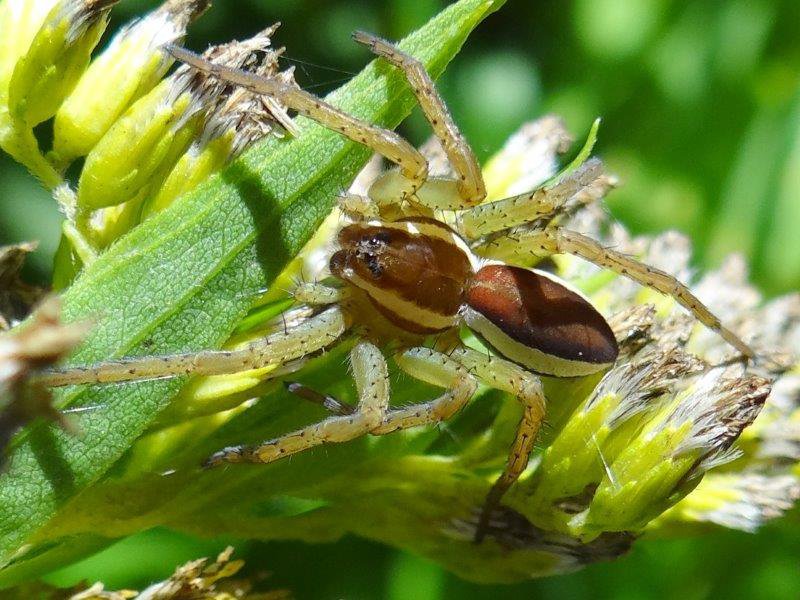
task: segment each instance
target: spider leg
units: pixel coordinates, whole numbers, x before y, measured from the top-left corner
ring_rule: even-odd
[[[323,444],[346,442],[367,434],[380,425],[387,411],[390,394],[388,367],[380,350],[371,342],[363,341],[355,346],[351,352],[350,358],[359,398],[355,411],[349,414],[330,417],[320,422],[254,446],[235,446],[226,448],[212,455],[206,462],[206,466],[216,466],[225,462],[232,463],[244,462],[267,463],[304,451]]]
[[[459,232],[467,239],[473,240],[490,234],[533,221],[540,217],[551,215],[582,190],[598,181],[603,175],[602,163],[596,159],[591,159],[573,172],[550,186],[508,198],[475,206],[459,213],[457,225]]]
[[[645,264],[634,258],[605,247],[595,240],[582,234],[555,226],[550,226],[543,229],[521,228],[510,230],[507,234],[487,243],[486,248],[494,246],[502,253],[514,247],[512,258],[531,257],[542,257],[564,253],[575,255],[601,267],[608,269],[673,298],[699,321],[710,329],[716,332],[745,358],[754,359],[755,352],[735,333],[721,324],[720,320],[694,295],[688,287],[670,274]]]
[[[359,220],[365,220],[378,219],[380,216],[380,208],[377,203],[367,196],[346,192],[339,195],[338,202],[340,210],[347,215]]]
[[[285,382],[286,389],[291,393],[301,398],[322,406],[334,415],[351,415],[356,409],[352,406],[342,402],[330,395],[321,393],[299,382]]]
[[[297,285],[292,292],[294,299],[302,304],[319,305],[327,305],[337,303],[347,298],[348,294],[348,290],[344,288],[338,288],[324,285],[318,283],[304,282]]]
[[[383,435],[402,429],[437,423],[448,419],[462,408],[474,394],[477,388],[477,382],[459,363],[443,353],[424,347],[415,347],[394,355],[398,366],[409,375],[427,383],[447,389],[444,393],[432,400],[391,410],[385,415],[380,425],[370,432],[375,435]]]
[[[266,78],[243,70],[227,67],[213,63],[192,52],[176,46],[170,46],[169,50],[175,58],[202,72],[221,80],[241,86],[255,93],[269,96],[277,100],[289,108],[331,130],[337,132],[354,141],[365,145],[399,166],[403,180],[400,191],[403,196],[415,193],[427,178],[427,161],[414,147],[395,132],[371,124],[352,116],[309,93],[295,86],[286,83],[276,78]]]
[[[218,375],[256,369],[271,365],[282,364],[308,355],[323,349],[338,340],[350,326],[350,318],[338,306],[334,306],[286,331],[279,331],[252,342],[241,348],[233,350],[210,350],[158,356],[134,357],[98,363],[88,367],[66,367],[45,370],[36,376],[36,383],[51,387],[81,384],[112,383],[190,375]]]
[[[508,459],[504,470],[491,487],[483,505],[475,533],[475,542],[480,544],[486,533],[491,515],[504,495],[526,468],[538,433],[545,416],[546,402],[540,378],[512,362],[496,357],[486,355],[470,348],[460,347],[450,354],[451,358],[457,361],[482,382],[491,387],[505,391],[516,396],[523,406],[523,414],[510,449]]]
[[[456,393],[446,393],[442,396],[427,403],[416,404],[390,411],[385,416],[381,424],[369,433],[376,435],[382,435],[401,429],[439,422],[448,418],[464,405],[471,395],[466,393],[470,388],[469,377],[448,355],[426,348],[414,348],[394,357],[404,371],[413,376],[429,383],[454,390]],[[322,406],[335,415],[349,415],[354,411],[353,407],[329,395],[321,393],[296,382],[287,382],[286,386],[289,391],[301,398]]]
[[[367,33],[358,31],[352,35],[356,42],[366,45],[371,51],[403,71],[420,106],[435,134],[439,139],[446,154],[458,177],[456,188],[464,206],[472,206],[481,202],[486,196],[485,187],[478,162],[471,148],[459,130],[443,100],[437,91],[434,82],[420,61],[400,50],[389,42]],[[425,190],[420,190],[417,195],[423,195]]]

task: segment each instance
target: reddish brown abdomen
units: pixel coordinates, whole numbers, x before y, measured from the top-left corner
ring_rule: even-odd
[[[491,265],[478,270],[465,294],[467,323],[503,355],[536,371],[561,376],[585,375],[603,368],[613,363],[618,355],[618,348],[613,332],[601,314],[583,297],[544,273],[522,268],[502,265]]]

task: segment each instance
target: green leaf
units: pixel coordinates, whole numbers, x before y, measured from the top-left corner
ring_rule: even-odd
[[[599,129],[601,122],[601,118],[596,118],[591,127],[586,140],[578,153],[573,160],[545,183],[545,187],[555,184],[577,169],[589,159],[596,143]]]
[[[248,311],[258,291],[270,283],[307,240],[330,209],[338,192],[346,187],[370,155],[367,150],[304,120],[299,138],[286,142],[274,141],[254,148],[221,174],[129,234],[95,262],[63,296],[67,320],[94,319],[91,336],[71,360],[77,365],[122,356],[218,347]],[[60,399],[62,405],[94,407],[74,419],[81,434],[74,437],[43,423],[29,428],[17,437],[0,485],[0,585],[7,586],[41,571],[26,564],[28,558],[41,561],[48,569],[67,560],[43,560],[51,545],[66,556],[53,520],[69,523],[71,513],[92,498],[90,486],[98,482],[142,434],[181,387],[181,380],[93,387],[65,392]],[[386,65],[374,61],[349,83],[327,98],[346,112],[392,128],[411,110],[414,101],[400,73]],[[474,27],[504,0],[462,0],[447,9],[402,42],[400,47],[420,58],[435,77],[441,73]]]

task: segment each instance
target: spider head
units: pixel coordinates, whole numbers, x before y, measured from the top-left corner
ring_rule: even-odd
[[[455,241],[455,234],[445,225],[430,219],[413,218],[394,222],[374,222],[357,223],[343,227],[338,236],[340,249],[331,256],[330,269],[333,275],[366,293],[372,303],[382,314],[399,327],[413,333],[430,333],[447,329],[455,324],[466,286],[473,272],[469,257]]]
[[[468,326],[503,356],[535,372],[562,377],[583,376],[602,370],[615,362],[619,351],[613,332],[603,317],[586,298],[553,276],[544,272],[505,265],[494,264],[485,266],[476,273],[465,294],[465,301],[462,313]]]

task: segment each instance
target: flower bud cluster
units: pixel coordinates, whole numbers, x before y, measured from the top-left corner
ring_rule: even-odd
[[[0,146],[30,170],[50,190],[65,216],[64,234],[56,261],[56,280],[61,287],[69,282],[85,264],[143,219],[160,210],[234,159],[249,146],[271,134],[282,136],[295,130],[284,106],[227,85],[182,66],[165,78],[174,61],[167,48],[184,40],[188,26],[208,8],[211,0],[166,0],[152,12],[122,28],[97,55],[91,58],[106,28],[111,10],[117,0],[6,0],[0,8]],[[247,40],[208,49],[205,57],[233,68],[240,68],[293,83],[292,70],[281,72],[277,63],[282,51],[270,47],[275,25]],[[33,128],[46,121],[53,121],[53,147],[44,150]],[[68,167],[78,158],[86,158],[76,183],[65,180]]]

